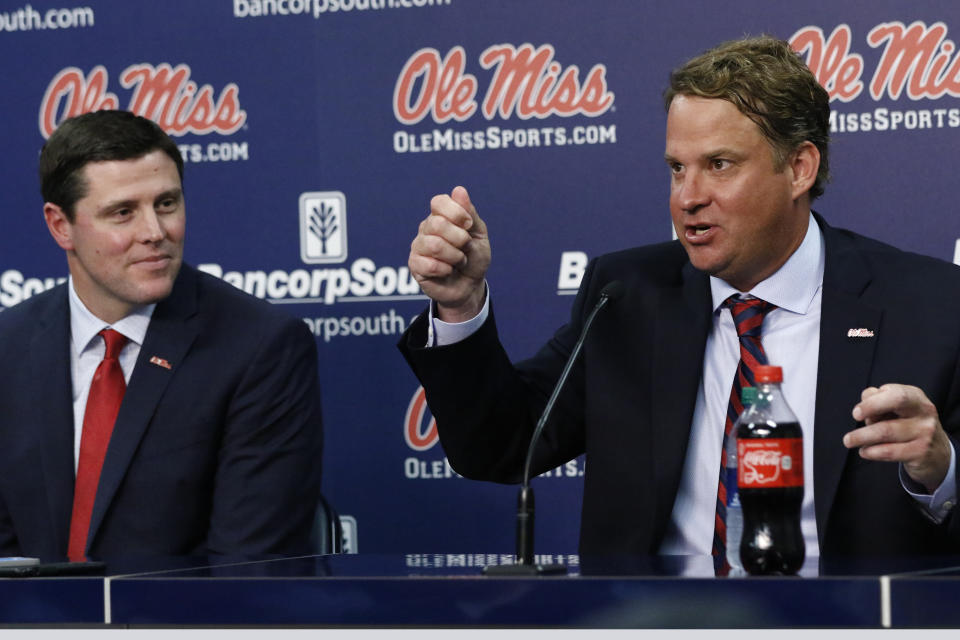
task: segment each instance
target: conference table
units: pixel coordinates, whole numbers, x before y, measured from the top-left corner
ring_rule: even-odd
[[[867,628],[960,627],[960,558],[865,559],[827,562],[809,558],[798,577],[714,577],[710,557],[582,558],[574,554],[537,557],[538,561],[567,565],[564,575],[516,577],[483,576],[483,566],[512,563],[510,554],[410,553],[386,555],[348,554],[272,559],[206,558],[149,559],[108,564],[104,576],[0,578],[0,625],[151,627],[158,626],[224,626],[451,627],[690,628]]]

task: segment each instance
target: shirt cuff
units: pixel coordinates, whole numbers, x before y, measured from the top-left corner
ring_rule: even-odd
[[[926,493],[925,487],[911,479],[903,469],[903,464],[899,465],[899,473],[902,486],[917,503],[923,507],[923,511],[936,523],[942,523],[950,513],[957,501],[956,470],[956,452],[951,440],[951,455],[949,467],[946,476],[940,486],[931,494]]]
[[[485,281],[485,297],[483,306],[476,316],[466,321],[458,323],[447,323],[435,317],[435,302],[431,301],[428,319],[428,336],[427,347],[444,346],[457,343],[467,338],[478,330],[486,320],[489,314],[489,287]]]

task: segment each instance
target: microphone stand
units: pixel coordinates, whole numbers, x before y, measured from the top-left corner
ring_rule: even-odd
[[[493,565],[485,567],[483,571],[484,575],[499,576],[524,576],[565,574],[568,568],[561,564],[534,564],[534,522],[535,502],[533,489],[530,485],[530,470],[535,446],[551,414],[557,399],[582,348],[589,330],[598,312],[611,300],[618,298],[623,293],[623,286],[620,281],[614,280],[605,285],[601,291],[598,301],[585,321],[584,326],[534,430],[526,456],[521,486],[518,497],[518,506],[516,528],[516,550],[517,563],[512,565]]]

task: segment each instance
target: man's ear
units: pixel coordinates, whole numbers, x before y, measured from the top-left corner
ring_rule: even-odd
[[[48,202],[44,204],[43,213],[49,232],[59,247],[68,251],[73,249],[73,225],[59,206]]]
[[[792,173],[792,195],[795,199],[808,192],[813,187],[819,171],[820,157],[819,149],[810,141],[805,141],[792,153],[789,162]]]

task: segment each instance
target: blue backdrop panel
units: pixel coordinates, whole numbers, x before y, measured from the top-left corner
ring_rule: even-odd
[[[495,254],[489,275],[505,344],[514,358],[529,355],[565,318],[584,257],[672,237],[667,207],[668,175],[662,159],[665,116],[661,96],[670,68],[720,41],[760,32],[793,39],[834,99],[833,181],[815,208],[834,223],[916,251],[953,261],[960,220],[951,214],[960,114],[960,60],[954,38],[960,27],[960,6],[951,0],[918,3],[813,1],[794,6],[751,0],[732,3],[540,0],[235,0],[151,3],[46,1],[0,8],[0,49],[6,88],[0,95],[5,126],[0,191],[5,231],[0,237],[0,306],[6,308],[66,276],[66,263],[44,228],[36,176],[37,153],[51,127],[72,113],[103,107],[132,108],[159,121],[175,136],[186,158],[188,221],[187,260],[305,319],[318,337],[326,429],[324,491],[341,512],[354,517],[353,551],[511,551],[515,489],[458,479],[446,465],[415,380],[394,348],[400,332],[426,304],[405,267],[409,244],[432,196],[464,183],[489,226]],[[556,554],[575,550],[584,464],[581,459],[538,481],[538,550]]]

